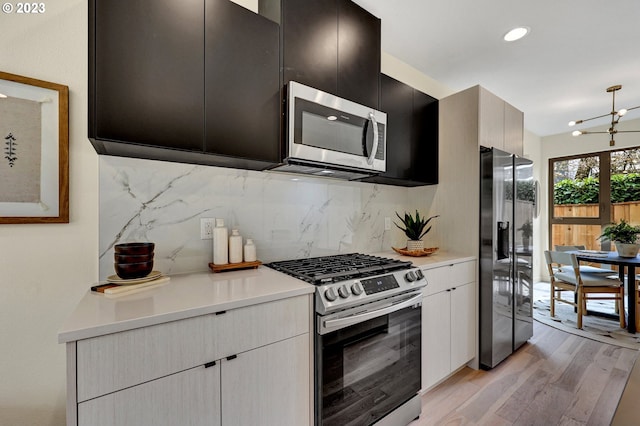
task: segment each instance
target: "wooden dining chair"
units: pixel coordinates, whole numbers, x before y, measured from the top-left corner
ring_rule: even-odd
[[[607,268],[600,267],[596,267],[591,265],[586,265],[580,264],[580,273],[593,273],[606,274],[608,275],[617,273],[617,271]],[[585,245],[555,245],[555,251],[562,251],[560,252],[570,251],[585,250]]]
[[[616,278],[603,276],[602,274],[586,273],[581,272],[575,254],[565,252],[548,250],[544,252],[550,278],[551,293],[550,302],[550,309],[551,317],[555,316],[555,301],[573,305],[577,310],[577,328],[582,329],[583,317],[586,313],[587,300],[615,300],[619,307],[620,327],[625,328],[624,293],[624,284]],[[562,291],[572,291],[576,296],[574,301],[562,299]]]

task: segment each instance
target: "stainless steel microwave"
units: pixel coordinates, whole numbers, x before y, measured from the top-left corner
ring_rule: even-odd
[[[273,170],[310,174],[347,179],[355,179],[369,176],[386,171],[386,123],[387,117],[385,113],[301,84],[296,82],[289,82],[287,90],[286,153],[283,163]]]

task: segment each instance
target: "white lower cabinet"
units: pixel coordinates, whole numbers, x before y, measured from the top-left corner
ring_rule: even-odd
[[[311,415],[309,399],[310,379],[309,369],[310,349],[309,335],[307,334],[240,354],[234,359],[221,361],[222,425],[253,425],[296,426],[308,424]]]
[[[77,407],[77,424],[96,426],[255,425],[297,426],[309,424],[312,417],[310,331],[312,302],[310,296],[305,295],[222,312],[106,335],[69,343],[71,359],[75,359],[75,377],[69,378]],[[76,425],[74,416],[69,416],[67,424]]]
[[[220,364],[207,368],[202,366],[168,376],[90,400],[78,404],[78,424],[97,426],[131,425],[142,426],[171,425],[220,425]]]
[[[475,275],[475,261],[471,261],[423,271],[428,281],[423,300],[422,311],[422,389],[427,390],[476,357],[477,349],[477,305]]]

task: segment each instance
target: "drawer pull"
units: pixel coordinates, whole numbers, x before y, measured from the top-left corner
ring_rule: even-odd
[[[209,368],[216,365],[216,361],[211,361],[213,362],[209,362],[205,364],[204,365],[205,368]]]
[[[237,358],[237,355],[233,355],[226,357],[227,361],[229,361]]]
[[[221,315],[226,313],[226,310],[221,311],[217,312],[216,311],[215,315]]]

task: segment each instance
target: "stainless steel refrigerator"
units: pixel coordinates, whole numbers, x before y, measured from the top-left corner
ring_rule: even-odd
[[[480,293],[480,366],[485,369],[493,368],[527,341],[533,334],[532,305],[533,249],[532,224],[537,202],[537,184],[533,178],[533,163],[529,160],[492,148],[481,147],[480,229]]]

